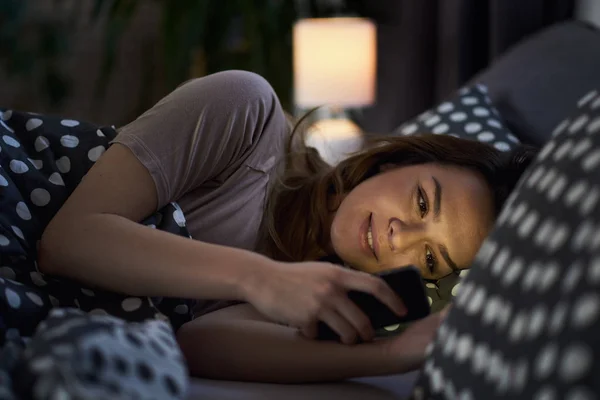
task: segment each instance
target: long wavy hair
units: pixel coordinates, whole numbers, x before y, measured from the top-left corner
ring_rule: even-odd
[[[496,216],[516,184],[537,153],[537,149],[526,145],[519,145],[510,152],[502,152],[487,144],[472,140],[462,139],[447,135],[437,135],[426,133],[410,136],[370,136],[366,141],[365,148],[334,166],[329,165],[321,158],[316,150],[304,145],[303,118],[294,127],[288,143],[281,173],[274,183],[268,201],[263,223],[261,252],[277,260],[295,262],[320,259],[326,254],[329,238],[329,217],[335,210],[332,199],[349,192],[362,182],[379,173],[382,165],[393,164],[399,167],[429,163],[464,167],[482,174],[492,190]]]

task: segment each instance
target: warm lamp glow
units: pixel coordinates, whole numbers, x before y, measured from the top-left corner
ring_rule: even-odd
[[[375,102],[376,53],[376,29],[372,22],[363,18],[318,18],[300,20],[295,25],[293,31],[294,77],[295,102],[298,107],[307,108],[324,105],[334,105],[342,107],[362,107]]]

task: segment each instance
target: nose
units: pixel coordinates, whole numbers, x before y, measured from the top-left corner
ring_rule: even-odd
[[[396,218],[391,218],[388,227],[388,239],[389,245],[392,251],[401,251],[410,247],[422,240],[426,231],[426,226],[422,221],[408,223]]]

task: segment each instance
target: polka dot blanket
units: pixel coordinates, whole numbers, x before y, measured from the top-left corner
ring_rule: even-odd
[[[545,145],[505,205],[492,232],[480,249],[470,273],[461,283],[451,311],[438,331],[411,399],[535,399],[593,400],[600,397],[600,208],[600,92],[595,90],[582,97],[575,112],[555,128],[553,138]]]
[[[60,399],[134,399],[149,398],[176,399],[184,397],[187,381],[187,369],[174,337],[174,330],[191,318],[192,301],[182,299],[130,297],[42,274],[36,266],[37,249],[43,230],[67,198],[106,149],[117,132],[111,127],[98,127],[88,123],[68,119],[0,109],[0,398]],[[189,237],[182,212],[177,204],[171,203],[141,223],[150,227]]]

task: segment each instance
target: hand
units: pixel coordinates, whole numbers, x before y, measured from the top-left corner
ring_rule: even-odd
[[[374,296],[399,316],[405,315],[406,309],[402,301],[382,279],[369,274],[336,266],[332,264],[319,262],[285,263],[274,262],[256,274],[255,279],[247,284],[246,299],[268,318],[299,328],[304,336],[311,338],[316,337],[318,320],[324,322],[339,335],[343,343],[350,344],[355,342],[358,336],[365,341],[373,340],[374,332],[369,319],[347,296],[349,289],[368,293]]]
[[[434,339],[437,331],[439,327],[445,319],[450,309],[449,305],[441,311],[413,323],[403,332],[398,336],[392,339],[387,342],[387,353],[390,357],[392,362],[402,366],[402,371],[397,372],[406,372],[420,368],[424,362],[426,357],[426,348]]]

